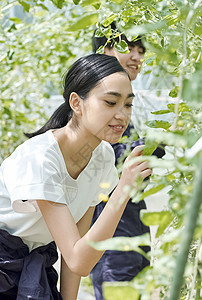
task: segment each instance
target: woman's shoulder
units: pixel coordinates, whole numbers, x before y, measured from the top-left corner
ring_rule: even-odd
[[[42,164],[42,162],[45,158],[50,156],[54,157],[55,154],[57,150],[54,139],[51,135],[49,131],[34,137],[27,140],[16,148],[12,154],[3,162],[3,166],[5,164],[6,166],[9,162],[12,163],[20,163],[28,161],[31,163],[31,161],[36,161],[40,160]]]

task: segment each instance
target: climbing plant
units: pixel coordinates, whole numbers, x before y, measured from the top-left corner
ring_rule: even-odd
[[[156,97],[161,97],[160,85],[162,78],[168,78],[169,96],[174,100],[163,110],[153,112],[154,115],[162,116],[162,120],[149,121],[144,133],[146,145],[144,156],[157,171],[151,176],[149,186],[145,189],[144,182],[137,181],[132,188],[125,187],[135,202],[166,189],[169,195],[168,208],[160,212],[142,211],[141,218],[146,225],[158,225],[156,236],[158,241],[152,254],[154,263],[142,271],[131,282],[123,283],[106,284],[104,290],[106,300],[135,299],[151,300],[155,290],[158,295],[155,299],[202,299],[202,252],[201,248],[202,226],[201,190],[202,144],[201,132],[202,124],[201,88],[202,68],[201,56],[202,8],[200,0],[111,0],[83,0],[21,1],[8,1],[2,0],[0,11],[0,51],[1,89],[0,106],[1,159],[11,153],[16,146],[23,141],[23,133],[39,126],[46,118],[46,108],[52,95],[61,93],[61,79],[64,72],[76,58],[85,54],[91,52],[91,38],[94,28],[98,28],[97,35],[109,37],[118,34],[112,30],[110,25],[113,20],[117,22],[120,31],[125,33],[129,40],[135,39],[138,35],[142,35],[147,49],[142,72],[146,74],[152,71],[154,77],[150,87],[158,90]],[[92,246],[101,249],[112,249],[141,251],[139,246],[151,243],[148,235],[135,238],[114,238]],[[150,154],[159,144],[166,148],[166,155],[160,160]],[[120,39],[115,46],[118,51],[124,53],[128,51],[126,43]],[[172,112],[175,116],[172,123],[165,121],[163,116]],[[16,7],[22,11],[21,15],[13,13]],[[102,53],[103,47],[98,51]]]

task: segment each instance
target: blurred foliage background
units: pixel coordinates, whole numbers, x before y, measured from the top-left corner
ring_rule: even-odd
[[[161,120],[149,122],[143,134],[146,138],[147,158],[157,171],[151,177],[149,188],[143,193],[144,183],[138,181],[130,191],[131,195],[136,202],[165,188],[168,189],[169,199],[168,208],[160,212],[142,212],[142,221],[148,225],[158,225],[156,236],[158,242],[152,254],[153,264],[142,272],[131,282],[125,285],[119,284],[106,284],[105,295],[106,300],[135,299],[151,300],[154,290],[158,290],[158,299],[202,299],[202,251],[201,247],[202,227],[201,189],[202,149],[202,108],[201,104],[202,96],[201,82],[202,74],[201,47],[202,37],[202,8],[200,0],[96,0],[54,0],[10,1],[2,0],[0,10],[0,85],[1,89],[0,104],[0,113],[1,161],[13,151],[15,147],[25,140],[23,133],[33,130],[42,125],[47,118],[47,112],[52,96],[62,94],[62,78],[64,73],[76,58],[91,52],[91,36],[97,25],[100,35],[110,36],[112,32],[110,24],[114,19],[130,41],[139,35],[144,37],[147,50],[142,70],[145,75],[152,72],[153,76],[151,87],[161,86],[161,81],[166,78],[169,83],[169,95],[173,100],[173,104],[168,104],[167,108],[153,113],[157,116],[162,115]],[[148,236],[142,236],[141,239],[112,239],[94,246],[98,248],[116,249],[140,251],[139,245],[150,243]],[[160,143],[166,145],[166,156],[159,160],[149,155],[150,150],[155,148]],[[127,45],[120,40],[115,46],[121,53],[128,52]],[[175,116],[172,124],[165,120],[165,116],[172,112]],[[161,98],[161,92],[159,88],[155,98]]]

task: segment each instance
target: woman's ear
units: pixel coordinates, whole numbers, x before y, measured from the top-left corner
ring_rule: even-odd
[[[72,109],[75,115],[77,116],[81,115],[82,112],[81,107],[81,101],[83,101],[76,92],[72,92],[70,95],[69,102],[70,106]]]

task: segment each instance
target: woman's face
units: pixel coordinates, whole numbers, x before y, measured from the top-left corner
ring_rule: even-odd
[[[81,102],[82,110],[81,121],[80,125],[85,128],[86,133],[97,138],[99,141],[104,140],[111,143],[116,143],[120,138],[127,127],[131,117],[132,103],[134,95],[132,91],[131,83],[126,73],[119,72],[121,73],[115,73],[108,76],[101,80],[99,84],[94,88],[90,92],[86,100]]]
[[[105,48],[105,54],[116,57],[119,62],[122,66],[128,73],[130,77],[131,81],[132,80],[136,79],[138,73],[139,73],[142,63],[144,56],[144,52],[143,48],[137,45],[138,46],[131,47],[133,46],[128,46],[129,52],[125,54],[120,53],[114,48],[111,49]]]

